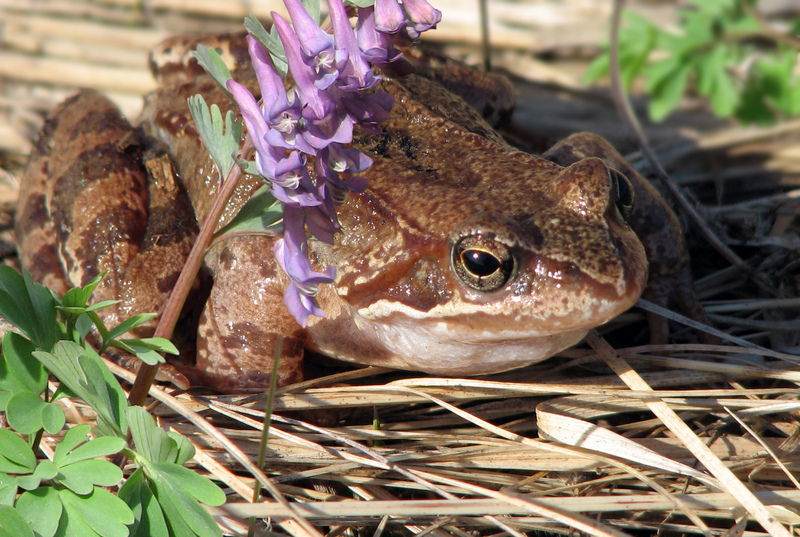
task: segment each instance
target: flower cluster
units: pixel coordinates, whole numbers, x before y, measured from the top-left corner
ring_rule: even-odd
[[[273,196],[284,204],[283,237],[275,246],[275,258],[291,280],[283,299],[292,314],[303,327],[309,315],[324,316],[316,298],[319,284],[333,282],[336,270],[330,266],[323,272],[314,271],[309,260],[306,230],[317,239],[330,243],[339,227],[334,208],[343,202],[347,193],[366,189],[366,179],[356,176],[371,165],[371,160],[359,151],[345,145],[351,142],[354,125],[371,132],[388,117],[394,98],[380,91],[364,92],[380,82],[370,63],[380,67],[399,60],[401,55],[394,45],[408,43],[439,22],[441,15],[424,0],[376,0],[374,6],[358,8],[355,29],[351,25],[343,0],[328,0],[333,35],[322,30],[298,0],[284,0],[292,21],[291,25],[277,13],[272,13],[275,27],[285,52],[289,71],[295,84],[288,92],[265,47],[252,36],[248,36],[249,50],[261,92],[261,108],[247,88],[230,79],[226,85],[239,107],[256,151],[256,167],[270,183]],[[313,175],[309,168],[308,157],[313,157]]]

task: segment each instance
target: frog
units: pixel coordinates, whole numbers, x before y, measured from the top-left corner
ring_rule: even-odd
[[[361,175],[370,180],[365,192],[351,193],[337,212],[341,228],[332,245],[312,240],[308,251],[314,267],[335,266],[335,282],[321,286],[317,298],[325,314],[300,327],[283,303],[287,280],[272,255],[276,237],[257,235],[231,237],[213,244],[205,258],[206,285],[197,282],[194,297],[201,312],[184,339],[196,341],[193,366],[181,369],[192,382],[226,392],[267,386],[277,344],[281,349],[277,382],[285,386],[304,379],[303,355],[312,352],[348,362],[454,377],[492,374],[534,364],[580,342],[588,332],[631,308],[642,295],[660,304],[675,303],[694,316],[703,314],[694,292],[681,225],[661,195],[605,139],[590,133],[576,133],[539,156],[512,147],[483,116],[508,116],[478,104],[474,83],[458,96],[459,82],[444,85],[421,75],[384,76],[379,88],[395,97],[390,119],[373,132],[355,131],[352,145],[370,157],[374,163]],[[108,271],[92,299],[120,301],[102,313],[110,326],[138,313],[162,310],[219,186],[219,177],[187,108],[187,97],[198,93],[225,112],[235,107],[189,53],[200,42],[221,52],[236,78],[258,96],[243,35],[172,38],[161,46],[152,69],[160,87],[146,98],[141,118],[131,125],[105,96],[87,89],[71,97],[50,115],[32,153],[22,181],[16,228],[21,261],[36,280],[61,293]],[[243,176],[217,227],[223,227],[263,183],[257,177]],[[654,340],[667,338],[666,321],[650,319]],[[505,81],[507,98],[492,94],[486,102],[513,102],[513,92]],[[144,335],[152,332],[155,320],[137,329]],[[469,68],[470,80],[486,79]]]

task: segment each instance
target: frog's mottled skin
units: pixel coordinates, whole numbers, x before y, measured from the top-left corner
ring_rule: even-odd
[[[285,336],[279,381],[284,384],[300,379],[304,347],[350,361],[420,370],[442,375],[474,375],[501,371],[536,362],[578,342],[587,331],[626,310],[639,298],[647,281],[649,254],[653,297],[665,304],[673,281],[685,303],[698,308],[689,288],[685,252],[678,223],[658,194],[632,170],[609,144],[595,135],[575,135],[539,158],[513,149],[463,100],[431,81],[415,76],[400,81],[388,80],[381,87],[396,98],[391,118],[376,136],[358,132],[353,144],[374,159],[367,192],[351,195],[339,213],[343,231],[333,246],[313,242],[313,261],[338,267],[335,285],[323,286],[318,297],[327,317],[311,319],[306,330],[296,325],[281,300],[286,279],[270,256],[275,238],[238,237],[213,247],[205,260],[214,280],[198,329],[197,362],[201,382],[223,389],[265,384],[277,335]],[[105,98],[90,91],[75,96],[55,110],[30,161],[22,190],[18,231],[23,262],[38,279],[61,291],[108,269],[112,275],[98,291],[95,299],[122,298],[110,322],[134,313],[161,309],[197,229],[190,207],[202,222],[219,178],[198,139],[185,99],[198,92],[227,109],[231,105],[196,64],[186,62],[185,49],[176,40],[161,51],[168,59],[156,72],[162,87],[148,98],[139,129],[129,127]],[[491,252],[505,259],[502,272],[477,281],[455,248],[465,243],[468,254]],[[234,76],[254,89],[242,38],[218,42],[237,65]],[[259,183],[246,177],[225,216],[227,221]],[[636,198],[627,222],[624,190],[632,186]],[[496,286],[482,290],[492,278],[499,278]]]

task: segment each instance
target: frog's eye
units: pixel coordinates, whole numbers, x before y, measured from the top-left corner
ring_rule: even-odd
[[[633,202],[633,191],[632,186],[628,178],[622,173],[615,169],[611,168],[609,172],[614,190],[614,198],[615,204],[623,219],[627,221],[632,210]]]
[[[490,292],[500,289],[510,280],[515,268],[515,261],[508,247],[496,241],[475,236],[461,238],[453,247],[451,260],[454,271],[462,283],[477,291]]]

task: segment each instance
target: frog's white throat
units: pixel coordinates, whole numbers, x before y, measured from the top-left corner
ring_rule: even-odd
[[[405,363],[405,368],[422,371],[431,374],[449,376],[467,376],[491,374],[526,366],[543,360],[562,350],[578,343],[588,333],[588,327],[545,333],[520,327],[499,330],[495,327],[486,327],[482,329],[445,319],[421,319],[396,313],[389,318],[372,319],[356,316],[354,320],[361,331],[370,334],[396,357]]]

